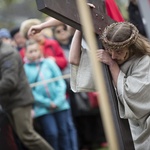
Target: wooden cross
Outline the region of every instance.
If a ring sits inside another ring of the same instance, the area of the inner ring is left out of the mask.
[[[118,108],[117,99],[114,88],[112,83],[112,79],[108,68],[106,65],[103,65],[103,69],[106,85],[106,86],[108,93],[109,101],[111,106],[111,110],[113,115],[113,120],[114,122],[117,135],[117,139],[119,144],[119,149],[122,150],[134,150],[134,147],[132,138],[129,125],[128,120],[122,119],[119,116]],[[39,10],[46,14],[55,18],[81,31],[81,27],[79,15],[77,10],[76,1],[74,0],[36,0],[37,4]],[[100,35],[105,27],[111,23],[114,22],[111,18],[106,15],[104,10],[105,6],[103,1],[101,0],[89,0],[89,2],[95,5],[97,9],[91,9],[91,12],[93,20],[95,31],[96,34],[99,47],[100,49],[102,46],[98,35]]]

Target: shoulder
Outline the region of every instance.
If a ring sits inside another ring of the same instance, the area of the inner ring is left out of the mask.
[[[141,67],[144,68],[150,67],[150,56],[146,55],[140,57],[138,57],[134,60],[131,62],[133,62],[133,66],[137,68]],[[132,64],[131,63],[131,65],[132,65]]]
[[[15,49],[10,45],[2,43],[1,46],[0,53],[6,55],[4,54],[14,53],[15,51]]]
[[[130,59],[120,66],[121,70],[124,72],[126,72],[129,68],[133,70],[133,69],[137,69],[144,68],[142,69],[146,68],[145,69],[150,67],[150,56],[146,55],[140,57],[134,56],[133,55]]]
[[[131,57],[127,62],[129,62],[133,64],[136,64],[145,62],[149,62],[150,60],[150,56],[146,55],[142,55],[144,56],[137,56],[139,57],[135,56]]]
[[[2,58],[10,56],[13,58],[13,56],[18,57],[19,55],[18,51],[16,51],[18,50],[14,48],[10,45],[6,44],[3,43],[0,48],[0,58]]]
[[[148,63],[149,65],[150,61],[150,56],[149,55],[145,55],[141,57],[137,57],[137,59],[135,61],[136,65],[137,64],[141,63],[140,64],[142,63],[144,65],[146,63]]]

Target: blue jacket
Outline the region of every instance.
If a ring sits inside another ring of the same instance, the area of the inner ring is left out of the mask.
[[[54,82],[48,83],[34,87],[33,89],[32,87],[32,91],[35,101],[34,109],[35,113],[35,117],[37,117],[50,113],[52,113],[68,109],[70,108],[68,101],[66,99],[66,85],[63,79],[61,79]],[[25,70],[28,80],[30,84],[36,82],[57,77],[62,75],[60,70],[53,60],[47,59],[42,59],[37,62],[29,62],[24,65]],[[51,102],[52,102],[58,107],[54,109],[50,109]]]

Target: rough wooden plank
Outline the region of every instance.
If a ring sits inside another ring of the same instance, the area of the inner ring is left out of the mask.
[[[41,0],[37,0],[38,9],[44,13],[45,13],[67,24],[68,24],[73,27],[77,29],[81,30],[80,20],[75,0]],[[98,7],[95,9],[91,9],[91,12],[93,17],[93,21],[96,33],[99,34],[102,32],[106,25],[107,23],[107,25],[113,22],[114,22],[110,17],[105,14],[104,8],[104,4],[102,1],[98,0],[90,0],[89,2],[93,3],[93,4]]]

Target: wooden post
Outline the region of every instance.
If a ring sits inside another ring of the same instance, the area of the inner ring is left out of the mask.
[[[88,45],[91,51],[88,53],[90,53],[89,57],[90,55],[91,62],[93,67],[92,68],[95,76],[94,78],[97,91],[99,93],[98,96],[99,105],[102,116],[102,118],[106,135],[110,150],[119,150],[119,146],[116,132],[115,125],[112,118],[113,118],[111,111],[110,103],[109,102],[104,79],[102,70],[101,63],[98,62],[98,59],[94,59],[96,58],[96,51],[98,48],[96,42],[95,34],[94,33],[94,29],[92,24],[91,15],[85,0],[77,0],[78,8],[80,16],[84,34]]]

